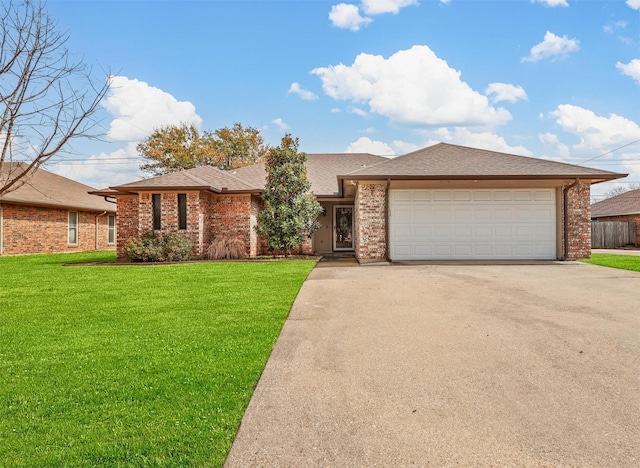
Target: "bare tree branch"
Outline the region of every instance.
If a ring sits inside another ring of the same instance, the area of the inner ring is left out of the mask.
[[[58,32],[56,22],[47,14],[44,4],[38,1],[24,0],[19,3],[10,0],[3,3],[0,17],[0,196],[18,188],[47,160],[64,149],[72,139],[98,137],[93,132],[96,126],[95,115],[99,104],[108,90],[109,83],[107,79],[99,86],[91,76],[91,68],[81,61],[73,61],[66,46],[68,35]]]

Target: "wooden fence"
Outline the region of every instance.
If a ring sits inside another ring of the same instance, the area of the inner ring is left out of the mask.
[[[620,247],[631,244],[635,244],[636,238],[636,224],[633,222],[607,221],[591,221],[591,247],[595,249],[603,248],[607,249]]]

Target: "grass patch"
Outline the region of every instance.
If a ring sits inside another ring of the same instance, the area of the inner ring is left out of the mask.
[[[627,270],[640,272],[640,256],[628,255],[606,254],[593,253],[590,259],[579,260],[585,263]]]
[[[109,262],[115,260],[112,252],[83,254],[0,257],[0,376],[0,466],[222,466],[245,409],[300,286],[314,265],[313,261],[202,263],[144,266],[88,266],[62,267],[67,262]]]

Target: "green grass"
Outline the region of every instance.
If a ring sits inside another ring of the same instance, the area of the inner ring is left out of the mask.
[[[313,267],[313,261],[202,263],[146,266],[62,266],[67,262],[113,261],[113,253],[101,252],[88,254],[0,257],[0,466],[221,466],[230,448],[245,409],[300,286]]]
[[[609,254],[603,254],[593,253],[590,259],[585,259],[580,261],[587,263],[603,266],[640,272],[640,256]]]

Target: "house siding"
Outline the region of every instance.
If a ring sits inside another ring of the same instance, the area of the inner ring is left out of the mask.
[[[356,235],[355,240],[355,253],[358,261],[384,260],[387,256],[387,224],[386,201],[387,187],[385,183],[358,183],[354,204],[355,226]]]
[[[257,216],[260,207],[259,199],[249,194],[231,195],[220,195],[195,191],[161,192],[161,233],[179,232],[189,237],[193,243],[192,256],[197,257],[203,255],[208,247],[216,238],[223,237],[238,238],[245,242],[247,249],[246,255],[256,256],[258,249],[257,235],[252,230],[252,215]],[[143,192],[138,195],[118,196],[118,216],[117,220],[118,244],[118,258],[126,258],[124,247],[131,237],[153,230],[153,215],[152,192]],[[178,230],[178,193],[187,193],[187,230]]]
[[[114,245],[108,243],[108,215],[97,212],[85,211],[74,209],[67,209],[2,203],[1,235],[2,255],[38,254],[43,253],[61,253],[115,249]],[[78,213],[78,242],[74,244],[68,244],[68,214],[70,210]]]
[[[591,254],[591,222],[590,183],[580,183],[568,189],[566,194],[567,198],[566,208],[566,212],[563,213],[566,225],[566,232],[564,238],[568,238],[568,243],[565,247],[567,260],[573,260],[583,258],[590,258]]]
[[[140,234],[140,225],[143,221],[139,216],[139,197],[135,195],[117,196],[116,240],[117,244],[117,257],[122,258],[126,257],[124,249],[129,239]]]

